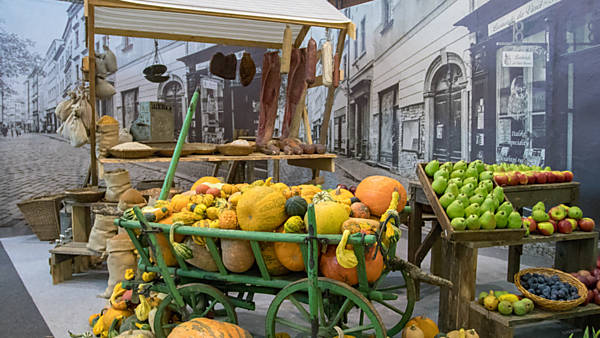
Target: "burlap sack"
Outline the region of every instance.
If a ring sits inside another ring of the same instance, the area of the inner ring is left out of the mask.
[[[69,117],[73,103],[74,100],[75,99],[71,98],[63,101],[58,104],[55,110],[55,114],[58,119],[63,122]]]
[[[91,124],[92,112],[92,108],[87,98],[87,96],[83,95],[85,96],[80,97],[78,101],[74,104],[74,108],[78,113],[78,117],[79,115],[81,119],[84,124],[86,131],[88,131],[89,132]]]
[[[124,128],[121,128],[119,131],[119,139],[118,143],[120,144],[129,142],[133,142],[133,137],[130,133],[128,129]]]
[[[70,140],[70,144],[74,147],[80,147],[87,143],[88,141],[87,131],[86,130],[84,124],[76,111],[73,111],[64,124],[64,128],[68,129],[69,138]]]
[[[121,169],[110,171],[106,171],[104,174],[104,179],[106,183],[106,187],[105,199],[110,202],[118,202],[121,194],[131,187],[131,183],[129,173],[127,170]]]
[[[103,78],[105,78],[106,77],[108,72],[107,67],[105,60],[105,54],[100,54],[96,53],[95,56],[96,72],[96,76]]]
[[[119,124],[99,124],[96,126],[97,144],[97,153],[98,157],[107,157],[109,154],[109,149],[114,146],[119,144]]]
[[[87,246],[88,249],[98,252],[104,252],[106,249],[106,244],[107,240],[113,237],[117,234],[117,226],[113,222],[116,217],[114,216],[108,216],[96,214],[94,224],[91,230],[88,241]]]
[[[99,77],[96,80],[96,85],[95,89],[96,95],[99,99],[107,99],[113,96],[116,92],[114,86],[107,81]]]
[[[106,250],[108,254],[107,264],[109,273],[108,285],[105,291],[101,296],[109,298],[116,284],[124,279],[125,271],[128,269],[137,269],[136,257],[133,251],[134,250],[134,246],[129,237],[125,234],[123,235],[117,235],[108,240],[107,241]]]
[[[113,73],[117,71],[117,62],[115,54],[110,50],[108,46],[104,45],[103,47],[105,52],[104,61],[106,68],[109,73]]]

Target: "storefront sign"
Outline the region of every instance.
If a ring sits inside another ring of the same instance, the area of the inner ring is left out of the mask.
[[[521,21],[561,1],[562,0],[533,0],[496,20],[492,22],[488,25],[488,36],[491,36],[506,28],[511,26],[515,22]]]
[[[502,67],[533,67],[533,52],[523,51],[502,51]]]

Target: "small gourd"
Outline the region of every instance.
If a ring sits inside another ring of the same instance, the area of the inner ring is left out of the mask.
[[[286,200],[285,207],[286,214],[291,217],[292,216],[297,216],[304,217],[308,207],[308,204],[305,199],[299,196],[292,196]]]
[[[235,211],[231,210],[225,210],[220,213],[218,217],[219,223],[219,228],[224,229],[235,229],[238,227],[237,216]]]
[[[316,205],[322,202],[331,201],[335,202],[334,198],[327,192],[323,191],[315,194],[312,199],[312,203]]]
[[[411,319],[407,324],[407,326],[411,325],[415,325],[422,330],[425,338],[433,338],[440,333],[439,329],[435,322],[429,318],[422,316],[418,316]]]
[[[402,334],[402,338],[425,338],[423,331],[417,326],[413,324],[413,325],[408,326],[404,329]]]
[[[303,233],[305,230],[305,226],[304,222],[300,216],[291,216],[284,224],[284,228],[286,233]]]

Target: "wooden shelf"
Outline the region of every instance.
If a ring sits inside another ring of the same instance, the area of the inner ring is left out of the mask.
[[[87,242],[70,242],[63,245],[59,245],[54,248],[50,250],[50,253],[60,255],[84,256],[100,256],[100,254],[87,248]]]
[[[598,237],[598,232],[588,232],[576,231],[569,234],[556,233],[549,236],[534,234],[515,240],[497,240],[474,242],[469,242],[461,243],[464,245],[471,248],[483,248],[487,247],[519,245],[534,243],[551,242],[571,241],[573,240],[592,239]]]
[[[550,320],[556,320],[569,319],[581,317],[596,316],[600,315],[600,306],[593,304],[589,304],[585,306],[579,306],[567,311],[548,311],[540,308],[536,308],[530,313],[523,316],[512,315],[506,316],[494,311],[489,311],[474,300],[470,305],[471,319],[469,327],[474,328],[482,338],[487,337],[491,337],[506,338],[513,337],[513,331],[515,326],[523,325]]]
[[[327,159],[334,159],[338,156],[334,154],[313,154],[291,155],[286,155],[282,154],[276,155],[268,155],[256,152],[249,155],[243,156],[210,155],[189,155],[180,157],[179,162],[212,162],[235,161],[251,161],[274,160],[304,160]],[[157,162],[170,162],[172,157],[156,157],[152,157],[133,159],[109,158],[100,158],[99,161],[104,164],[113,163]]]

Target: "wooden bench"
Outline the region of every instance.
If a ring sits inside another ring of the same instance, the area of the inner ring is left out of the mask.
[[[585,306],[580,306],[567,311],[549,311],[538,308],[534,309],[531,313],[523,316],[509,315],[511,316],[505,316],[496,311],[489,311],[475,301],[470,303],[470,319],[469,328],[475,329],[481,338],[513,338],[515,327],[532,323],[550,320],[559,320],[579,318],[584,320],[586,325],[597,327],[600,317],[600,306],[593,304],[589,304]]]
[[[52,277],[53,284],[58,284],[66,280],[71,279],[74,273],[80,273],[88,271],[90,264],[90,257],[99,257],[99,254],[91,250],[87,249],[87,242],[70,242],[63,245],[59,245],[50,250],[51,256],[49,261],[50,267],[50,273]]]

